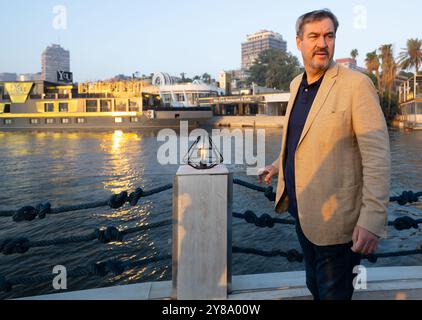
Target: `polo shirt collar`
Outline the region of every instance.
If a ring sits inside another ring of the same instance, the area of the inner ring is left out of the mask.
[[[306,88],[307,87],[319,87],[322,82],[325,75],[325,73],[315,82],[310,85],[308,84],[307,80],[307,76],[306,72],[304,72],[301,83],[301,87],[302,86]]]

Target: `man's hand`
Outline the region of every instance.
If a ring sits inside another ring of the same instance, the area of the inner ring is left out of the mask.
[[[379,239],[379,237],[364,228],[357,225],[354,230],[352,237],[353,245],[351,249],[354,252],[359,253],[363,255],[368,255],[373,253],[377,250]]]
[[[275,166],[271,165],[269,165],[264,168],[259,170],[258,173],[258,179],[259,183],[262,183],[262,177],[265,176],[264,180],[267,185],[270,184],[271,180],[271,176],[272,177],[278,174],[278,170]]]

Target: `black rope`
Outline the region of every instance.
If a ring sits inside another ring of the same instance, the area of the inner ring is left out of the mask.
[[[258,217],[254,212],[250,210],[245,210],[244,214],[236,212],[232,213],[233,217],[238,218],[244,219],[247,223],[255,224],[255,226],[263,228],[266,227],[272,228],[275,224],[282,224],[295,225],[295,221],[291,219],[274,218],[272,217],[268,214],[262,214],[262,215]]]
[[[234,253],[238,253],[253,254],[268,257],[282,256],[287,258],[289,262],[295,262],[293,261],[302,262],[303,260],[303,254],[294,249],[289,250],[286,252],[279,250],[266,251],[253,248],[237,247],[233,246],[232,251]],[[394,252],[389,252],[379,253],[368,255],[362,255],[362,259],[365,259],[372,263],[376,263],[379,258],[395,257],[402,256],[407,256],[411,255],[422,254],[422,249],[411,250]]]
[[[276,224],[280,224],[295,225],[295,221],[291,219],[287,219],[277,218],[272,217],[268,214],[263,214],[258,217],[252,210],[247,210],[243,213],[234,212],[232,213],[233,217],[243,219],[248,223],[253,224],[258,227],[265,228],[265,227],[272,228]],[[398,230],[403,230],[413,228],[418,229],[418,225],[422,223],[422,219],[414,219],[408,216],[404,216],[388,222],[388,226],[394,226]]]
[[[396,200],[398,204],[401,205],[405,205],[408,203],[418,202],[420,200],[417,198],[422,197],[422,191],[420,192],[415,193],[412,191],[403,191],[401,195],[397,196],[390,197],[390,202],[395,202]]]
[[[405,217],[401,217],[397,218],[393,221],[389,221],[388,224],[389,226],[393,226],[398,230],[403,230],[412,228],[418,229],[418,225],[421,224],[422,224],[422,219],[412,219],[414,218],[407,216],[403,216]]]
[[[274,202],[275,200],[276,194],[273,190],[273,188],[272,186],[264,187],[250,183],[246,181],[241,180],[236,178],[234,178],[233,181],[234,184],[237,184],[243,186],[252,190],[257,190],[255,191],[263,192],[266,198],[269,200]]]
[[[140,198],[149,196],[168,190],[172,188],[172,184],[169,184],[146,191],[141,188],[138,188],[128,196],[127,190],[117,194],[111,195],[107,200],[73,205],[69,205],[55,208],[51,208],[51,204],[49,202],[41,203],[34,207],[32,206],[25,206],[15,211],[13,210],[0,211],[0,217],[8,217],[12,216],[14,221],[18,222],[23,221],[32,221],[37,217],[41,219],[45,218],[46,214],[55,214],[101,207],[108,206],[113,209],[117,209],[123,206],[127,201],[132,206],[136,206]]]
[[[25,237],[11,238],[0,240],[0,253],[7,255],[18,253],[25,253],[31,248],[51,246],[97,240],[103,243],[115,242],[121,242],[124,236],[129,234],[172,224],[173,220],[165,220],[149,224],[126,229],[124,230],[120,230],[113,226],[109,226],[105,228],[101,228],[95,229],[92,233],[79,236],[73,236],[64,238],[48,239],[50,240],[31,241]]]
[[[115,260],[115,259],[102,262],[98,262],[92,263],[85,267],[78,267],[66,273],[68,278],[86,276],[104,276],[110,273],[116,276],[122,274],[125,270],[146,265],[155,262],[171,259],[171,255],[164,255],[150,258],[133,261],[125,261]],[[32,285],[38,283],[50,282],[57,276],[53,274],[48,275],[42,275],[30,277],[16,277],[8,279],[0,274],[0,291],[4,291],[7,292],[12,290],[13,286],[18,285]]]
[[[302,262],[303,260],[303,255],[296,250],[295,249],[291,249],[286,252],[284,251],[279,250],[265,251],[257,249],[233,246],[232,248],[232,252],[235,253],[253,254],[268,257],[272,257],[279,256],[286,257],[289,262]]]
[[[392,257],[405,256],[414,255],[418,254],[422,254],[422,249],[417,249],[413,250],[401,251],[396,252],[392,252],[378,253],[365,256],[362,256],[363,259],[367,259],[368,261],[372,263],[376,263],[379,257],[380,258]]]
[[[265,187],[250,183],[246,181],[234,178],[232,183],[240,185],[255,191],[264,192],[266,197],[271,201],[275,201],[275,197],[276,195],[273,191],[273,186]],[[397,201],[400,205],[404,205],[408,203],[418,202],[420,197],[422,197],[422,191],[420,192],[407,191],[403,191],[401,195],[397,196],[390,197],[389,202],[395,202]]]

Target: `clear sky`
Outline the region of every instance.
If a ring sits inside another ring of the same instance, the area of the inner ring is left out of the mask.
[[[41,71],[40,56],[45,47],[52,43],[58,43],[70,51],[71,67],[76,81],[103,79],[122,73],[128,75],[138,71],[143,75],[161,71],[176,75],[186,72],[189,77],[207,72],[216,78],[219,71],[240,68],[241,43],[247,35],[262,29],[272,30],[281,33],[287,42],[288,50],[299,57],[295,44],[294,24],[299,15],[315,9],[328,8],[336,14],[340,22],[337,38],[335,58],[348,57],[354,47],[359,50],[358,64],[363,66],[366,53],[374,50],[382,44],[393,43],[396,56],[405,46],[407,38],[422,38],[422,2],[418,0],[385,1],[379,0],[320,1],[312,0],[292,1],[270,0],[149,0],[0,0],[0,28],[2,32],[0,51],[0,72],[32,73]],[[65,6],[67,19],[65,27],[61,14],[52,12],[57,5]]]

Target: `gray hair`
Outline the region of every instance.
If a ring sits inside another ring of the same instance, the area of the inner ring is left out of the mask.
[[[324,9],[320,10],[316,10],[311,12],[306,13],[298,18],[296,24],[296,33],[301,39],[303,35],[303,29],[305,24],[316,21],[320,21],[326,18],[328,18],[332,20],[334,27],[336,33],[339,25],[339,23],[337,17],[328,9]]]

